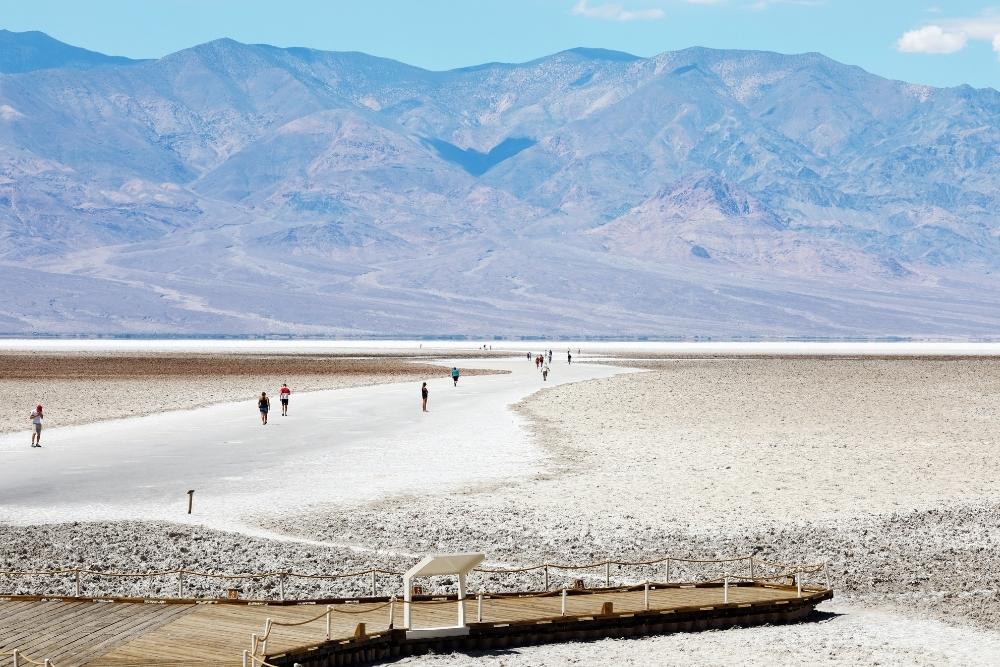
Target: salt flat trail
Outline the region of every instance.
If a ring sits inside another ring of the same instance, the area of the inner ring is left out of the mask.
[[[463,377],[454,388],[442,361],[441,376],[429,380],[429,413],[420,412],[420,381],[293,394],[288,417],[281,417],[276,387],[261,387],[273,398],[268,426],[261,425],[254,395],[241,402],[63,428],[45,428],[42,449],[30,449],[27,419],[24,432],[0,436],[0,521],[19,524],[85,520],[149,519],[193,522],[226,528],[242,526],[242,516],[287,514],[316,503],[349,503],[369,501],[396,494],[431,493],[528,474],[536,470],[544,454],[529,439],[511,405],[541,388],[613,375],[626,369],[586,364],[567,365],[564,358],[555,360],[547,383],[527,358],[455,361],[454,365],[509,370],[511,374]],[[195,489],[193,515],[187,515],[187,489]],[[94,396],[94,411],[114,396]],[[58,415],[48,415],[48,424],[58,424]]]

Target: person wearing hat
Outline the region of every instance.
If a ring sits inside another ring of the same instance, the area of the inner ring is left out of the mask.
[[[31,447],[41,447],[40,440],[43,418],[43,408],[41,404],[38,404],[33,412],[31,413],[30,418],[33,425],[31,443]]]

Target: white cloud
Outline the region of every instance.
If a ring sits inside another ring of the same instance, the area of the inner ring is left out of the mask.
[[[904,33],[897,42],[898,51],[909,53],[946,54],[956,52],[964,48],[967,42],[967,38],[963,33],[945,31],[941,26],[931,25]]]
[[[966,47],[969,41],[984,41],[991,42],[994,50],[1000,53],[1000,16],[991,13],[978,17],[941,20],[904,33],[897,41],[896,46],[899,51],[909,53],[944,54],[957,52]]]
[[[746,8],[759,11],[768,9],[778,5],[793,5],[811,7],[820,6],[825,4],[827,0],[756,0],[745,6]]]
[[[648,20],[658,20],[664,18],[665,14],[662,9],[656,8],[633,10],[626,9],[622,6],[617,4],[588,5],[586,0],[579,0],[571,11],[575,15],[597,19],[622,22]]]

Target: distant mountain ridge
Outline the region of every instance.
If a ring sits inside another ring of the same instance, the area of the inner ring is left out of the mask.
[[[0,73],[20,73],[62,67],[91,67],[134,64],[140,61],[118,56],[110,56],[62,43],[41,32],[36,31],[16,32],[0,29]]]
[[[214,41],[147,62],[122,59],[78,49],[39,33],[0,33],[0,272],[17,291],[0,317],[0,331],[379,334],[743,336],[993,336],[998,330],[1000,243],[1000,92],[963,87],[942,89],[890,81],[821,56],[693,48],[646,57],[582,47],[520,64],[492,63],[438,73],[370,55]]]

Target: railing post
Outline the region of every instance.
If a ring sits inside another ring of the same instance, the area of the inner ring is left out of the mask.
[[[376,575],[377,569],[371,569],[370,593],[371,597],[375,597],[376,593]]]
[[[251,638],[251,655],[256,655],[257,651],[258,641],[258,637],[257,633],[252,633]]]
[[[248,656],[249,652],[248,651],[244,649],[242,653],[242,667],[248,667]]]
[[[285,578],[286,574],[284,572],[279,574],[279,600],[283,602],[285,599]]]
[[[482,622],[483,596],[483,592],[481,589],[477,595],[477,622],[480,623]]]
[[[18,650],[14,649],[12,653],[13,659],[13,667],[20,667],[19,663],[18,654]]]
[[[266,649],[268,640],[273,622],[271,618],[267,618],[265,623],[264,632],[264,637],[261,643],[261,653],[266,656],[267,651]]]
[[[561,616],[566,616],[567,596],[567,589],[563,587],[561,594]]]
[[[724,598],[723,602],[727,605],[729,601],[728,599],[729,577],[727,574],[724,579]]]
[[[800,572],[795,572],[795,578],[797,593],[797,597],[801,597],[801,579]]]
[[[609,560],[605,562],[606,576],[606,588],[610,588],[610,575],[611,561]]]
[[[75,573],[75,597],[81,597],[81,577],[80,570],[76,568]]]
[[[389,621],[388,627],[391,631],[394,626],[394,609],[396,600],[396,596],[394,595],[390,598],[389,607]]]
[[[755,580],[755,566],[754,557],[750,555],[749,559],[749,571],[751,580]]]
[[[331,614],[332,606],[327,604],[326,611],[326,640],[329,641],[331,637]]]
[[[544,590],[547,592],[549,589],[549,569],[547,564],[543,565],[544,577]]]
[[[178,597],[183,599],[184,595],[184,570],[179,568],[178,573]]]
[[[671,558],[668,557],[666,560],[665,571],[665,583],[669,583],[671,575]]]
[[[51,667],[51,663],[49,659],[47,658],[45,658],[43,662],[43,667]]]
[[[644,584],[644,609],[648,611],[650,608],[649,596],[650,594],[650,583],[647,579]]]

